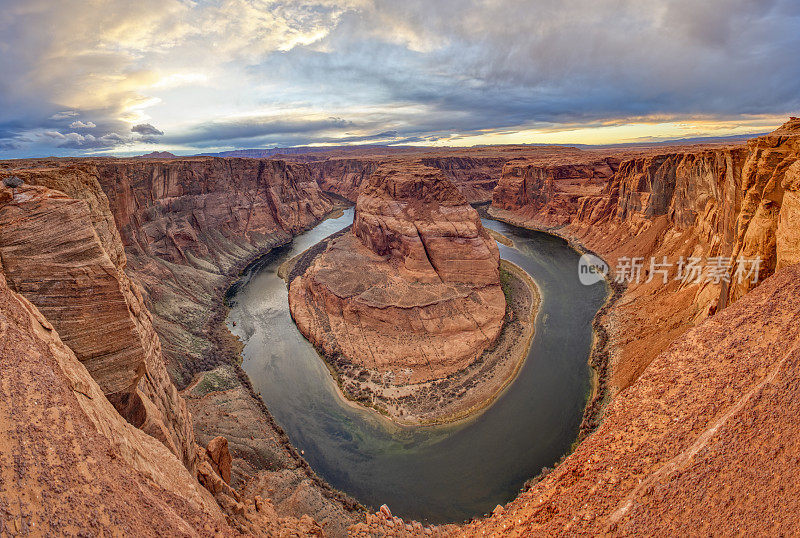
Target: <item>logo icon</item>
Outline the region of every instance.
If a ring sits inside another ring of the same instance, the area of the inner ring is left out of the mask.
[[[591,254],[585,254],[581,256],[578,265],[578,272],[581,285],[589,286],[604,280],[609,271],[609,267],[604,260]]]

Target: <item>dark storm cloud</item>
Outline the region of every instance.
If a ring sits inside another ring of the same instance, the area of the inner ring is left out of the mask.
[[[131,128],[131,131],[145,136],[161,136],[165,133],[150,124],[137,124]]]
[[[300,48],[266,61],[265,71],[278,70],[294,80],[309,77],[350,88],[367,86],[390,101],[425,104],[442,113],[432,122],[429,116],[419,118],[419,131],[500,128],[539,122],[570,123],[654,115],[679,116],[702,114],[711,117],[733,117],[745,114],[782,114],[800,108],[800,62],[787,60],[787,51],[800,49],[800,18],[797,3],[790,0],[747,0],[599,1],[479,2],[465,3],[445,0],[441,2],[381,2],[372,15],[347,17],[325,42],[337,54],[321,53]],[[381,20],[389,24],[380,30],[391,36],[393,31],[407,38],[391,41],[369,28]]]
[[[211,144],[227,143],[257,139],[284,137],[288,138],[293,137],[307,141],[311,140],[315,135],[324,136],[324,132],[332,130],[339,130],[354,126],[350,121],[334,117],[310,120],[304,119],[291,119],[261,118],[257,117],[243,119],[211,122],[199,125],[195,127],[185,134],[165,138],[164,142],[183,144],[196,144],[202,147]]]

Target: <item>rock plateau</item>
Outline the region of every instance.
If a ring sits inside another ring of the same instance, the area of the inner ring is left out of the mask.
[[[468,205],[462,194],[437,170],[429,167],[389,164],[379,168],[362,187],[358,198],[352,230],[331,241],[324,252],[312,262],[304,274],[294,279],[290,287],[290,307],[298,327],[329,359],[334,366],[361,369],[380,384],[391,385],[417,384],[444,378],[470,365],[498,336],[503,326],[506,304],[500,283],[498,246],[483,227],[476,211]]]

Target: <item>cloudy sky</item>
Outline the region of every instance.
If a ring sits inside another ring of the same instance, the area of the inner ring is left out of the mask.
[[[316,144],[388,143],[393,144],[468,145],[490,143],[603,143],[766,132],[800,110],[800,3],[796,0],[393,0],[0,0],[0,158],[49,155],[126,154],[163,150],[184,154],[231,149]]]

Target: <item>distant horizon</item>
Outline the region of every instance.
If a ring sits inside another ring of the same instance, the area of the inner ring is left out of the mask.
[[[456,0],[391,2],[387,0],[104,0],[98,2],[27,0],[8,0],[0,18],[0,159],[56,156],[138,155],[156,151],[191,154],[258,148],[364,144],[461,147],[518,144],[599,145],[667,142],[677,139],[733,136],[769,132],[800,111],[800,62],[785,61],[785,51],[800,50],[800,3],[795,1],[695,0],[577,0],[568,4],[553,0]]]
[[[673,138],[655,141],[613,142],[602,144],[539,143],[479,144],[468,146],[420,145],[360,144],[337,145],[333,144],[319,145],[312,144],[299,146],[244,147],[211,152],[207,151],[194,153],[176,152],[165,150],[152,150],[146,153],[134,152],[120,152],[96,154],[52,155],[35,155],[19,157],[6,157],[0,160],[18,160],[55,158],[62,159],[93,158],[128,158],[147,157],[154,154],[170,154],[176,158],[200,157],[207,156],[211,157],[218,156],[227,157],[234,153],[263,152],[281,156],[281,150],[293,150],[293,155],[304,155],[303,150],[309,150],[309,153],[323,153],[327,150],[336,151],[358,150],[368,148],[383,149],[434,150],[438,149],[447,150],[486,148],[521,147],[572,147],[578,149],[650,146],[713,145],[739,141],[744,141],[769,134],[771,130],[762,132],[720,136]]]

